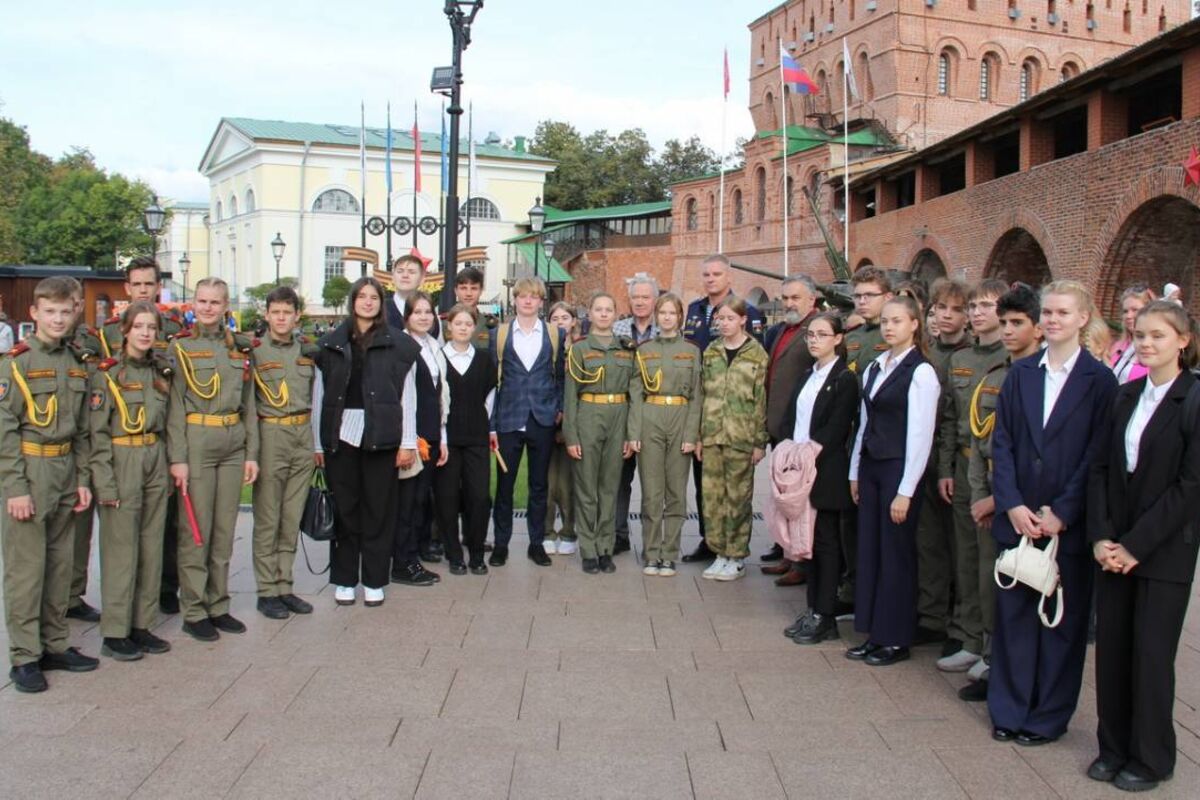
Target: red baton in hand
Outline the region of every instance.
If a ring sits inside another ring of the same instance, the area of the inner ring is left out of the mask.
[[[194,510],[194,507],[189,494],[185,492],[182,495],[184,502],[189,524],[191,528],[194,544],[199,547],[203,545],[203,539]]]

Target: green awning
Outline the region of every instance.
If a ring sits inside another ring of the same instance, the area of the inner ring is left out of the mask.
[[[572,281],[571,276],[556,259],[552,258],[547,259],[543,250],[539,247],[532,243],[525,244],[518,243],[513,245],[518,251],[525,262],[530,265],[534,265],[536,257],[536,268],[533,273],[548,283],[567,283]]]

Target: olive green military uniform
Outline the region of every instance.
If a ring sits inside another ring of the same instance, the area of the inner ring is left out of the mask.
[[[628,341],[612,337],[605,339],[590,335],[570,348],[567,360],[567,377],[564,395],[563,435],[567,446],[582,446],[582,460],[574,461],[573,470],[575,525],[582,559],[612,556],[615,538],[614,504],[623,462],[623,445],[627,441],[628,395],[634,368],[634,353]]]
[[[186,623],[229,613],[228,575],[245,461],[257,461],[259,448],[254,385],[251,375],[249,340],[220,327],[208,331],[198,325],[188,333],[177,336],[170,348],[177,365],[172,379],[168,423],[168,459],[171,464],[188,464],[189,474],[187,486],[203,542],[196,545],[186,512],[181,508],[178,529],[178,556],[181,610]]]
[[[87,589],[89,565],[94,526],[94,505],[88,509],[75,515],[73,522],[74,542],[71,589],[69,608],[74,608],[81,604]],[[74,353],[77,359],[84,363],[89,375],[94,372],[95,365],[103,355],[102,342],[98,331],[84,324],[79,324],[72,333],[67,345]]]
[[[253,491],[254,524],[253,533],[253,563],[259,597],[275,597],[291,594],[293,589],[293,567],[301,519],[314,470],[313,444],[311,428],[312,385],[315,368],[313,358],[318,348],[305,337],[297,336],[281,343],[269,336],[254,349],[256,404],[259,420],[259,454],[260,474]]]
[[[755,339],[748,337],[730,364],[722,338],[713,341],[704,352],[702,362],[703,397],[700,436],[702,444],[702,492],[704,499],[705,537],[708,547],[718,556],[734,559],[745,558],[749,553],[749,544],[752,532],[752,505],[754,466],[751,453],[755,448],[766,449],[769,439],[766,427],[766,376],[770,357]]]
[[[167,468],[165,435],[171,371],[164,358],[153,355],[141,360],[123,354],[119,360],[107,359],[92,373],[90,402],[91,462],[95,501],[99,508],[102,615],[101,632],[104,638],[127,638],[132,629],[148,630],[155,623],[160,588],[164,524],[170,479]],[[104,505],[117,500],[118,506]]]
[[[686,493],[692,456],[681,452],[682,444],[698,442],[703,393],[701,385],[701,354],[697,347],[677,335],[669,338],[658,336],[641,344],[636,352],[639,371],[630,385],[631,407],[628,425],[628,440],[642,443],[638,457],[642,491],[641,519],[644,561],[651,564],[659,560],[676,561],[679,557],[681,531],[687,512]]]
[[[939,478],[953,478],[955,487],[952,506],[955,526],[955,570],[956,602],[949,633],[963,642],[964,650],[981,655],[984,646],[979,573],[980,554],[978,544],[980,535],[970,513],[970,498],[968,470],[971,449],[970,406],[975,390],[992,367],[1004,363],[1008,354],[1000,341],[990,345],[977,345],[954,353],[950,358],[948,380],[943,387],[941,414],[942,439],[938,460]]]
[[[845,332],[844,341],[847,353],[847,366],[858,375],[861,384],[867,368],[873,360],[889,348],[883,340],[880,325],[877,321],[873,323],[863,323]]]
[[[495,330],[498,325],[498,318],[493,315],[480,313],[473,332],[471,342],[477,349],[486,350],[493,349],[495,337]],[[448,333],[443,332],[448,342]]]
[[[970,409],[971,451],[968,467],[968,479],[971,505],[992,495],[992,436],[998,397],[1011,365],[1011,357],[1002,362],[991,366],[971,399]],[[980,601],[982,622],[985,639],[985,651],[989,650],[987,641],[993,629],[994,611],[993,567],[996,556],[995,542],[989,528],[977,527]]]
[[[547,507],[544,527],[545,539],[573,542],[577,539],[574,526],[574,508],[572,466],[572,460],[567,454],[561,431],[557,431],[548,473]],[[556,514],[562,514],[562,528],[555,534]]]
[[[949,629],[955,570],[955,539],[953,513],[949,504],[942,500],[938,491],[938,466],[936,457],[931,457],[922,480],[922,489],[925,496],[919,514],[916,540],[918,572],[918,623],[921,627],[941,633]],[[970,340],[965,336],[959,343],[945,344],[939,337],[932,340],[927,357],[937,373],[940,386],[946,387],[950,357],[957,351],[970,346]],[[933,453],[939,453],[943,435],[954,439],[953,431],[946,433],[941,425],[943,396],[939,401],[939,413],[935,429]]]
[[[0,360],[0,492],[5,502],[15,497],[32,496],[35,515],[21,522],[4,512],[2,540],[4,568],[3,585],[10,660],[14,667],[38,661],[44,653],[62,653],[68,649],[68,629],[65,616],[70,598],[74,546],[73,507],[78,501],[77,487],[89,485],[87,406],[87,371],[72,349],[59,343],[50,346],[33,335]]]

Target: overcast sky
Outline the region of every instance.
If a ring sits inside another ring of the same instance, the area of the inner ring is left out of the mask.
[[[450,35],[441,0],[319,0],[212,0],[184,5],[136,0],[8,3],[0,27],[0,114],[28,128],[34,149],[56,156],[75,146],[90,148],[103,167],[144,178],[162,195],[183,200],[208,200],[207,184],[196,168],[221,116],[358,124],[360,98],[366,102],[368,125],[384,126],[386,101],[392,101],[394,127],[409,128],[414,98],[419,104],[422,129],[438,130],[439,99],[427,91],[431,68],[450,63]],[[732,77],[727,144],[753,131],[746,105],[749,43],[748,22],[774,5],[714,0],[570,0],[487,0],[473,27],[473,42],[464,57],[464,98],[474,101],[476,139],[493,130],[505,138],[532,134],[538,119],[568,120],[582,131],[643,127],[654,144],[695,134],[716,150],[720,146],[722,48],[729,47]]]

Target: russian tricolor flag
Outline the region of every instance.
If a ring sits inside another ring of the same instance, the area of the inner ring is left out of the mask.
[[[785,51],[782,46],[780,47],[782,80],[784,84],[790,84],[795,92],[807,95],[814,95],[818,93],[818,87],[796,60]]]

